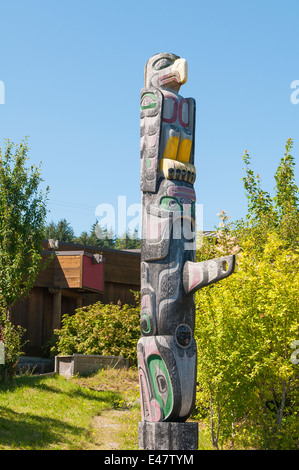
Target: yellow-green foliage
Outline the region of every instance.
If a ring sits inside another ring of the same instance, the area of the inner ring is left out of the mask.
[[[235,274],[220,284],[201,290],[196,297],[196,337],[198,348],[198,376],[199,388],[197,405],[201,412],[208,408],[213,414],[213,440],[217,441],[217,430],[219,433],[219,442],[225,443],[233,432],[236,437],[238,429],[245,433],[245,425],[254,423],[255,433],[263,443],[255,441],[256,445],[275,448],[282,443],[293,448],[298,445],[299,435],[295,426],[298,410],[298,365],[291,360],[293,342],[298,340],[299,330],[298,302],[299,296],[299,252],[285,248],[283,242],[273,232],[268,237],[263,253],[258,259],[254,257],[252,239],[248,241],[238,259]]]
[[[275,176],[276,184],[276,195],[273,199],[261,189],[259,177],[254,175],[248,166],[250,162],[248,152],[244,159],[247,166],[244,184],[249,203],[246,220],[238,221],[231,230],[227,230],[222,210],[221,236],[205,246],[205,257],[218,251],[224,253],[235,252],[237,260],[234,274],[221,282],[201,290],[196,294],[196,324],[195,335],[198,347],[198,375],[197,412],[199,416],[209,418],[212,441],[215,448],[229,445],[270,449],[293,449],[299,447],[298,417],[299,413],[299,366],[294,345],[299,344],[299,230],[298,189],[294,182],[293,159],[289,153],[293,142],[289,140]]]
[[[136,356],[137,342],[140,337],[140,310],[138,305],[135,307],[127,305],[122,306],[111,304],[104,304],[98,302],[90,306],[77,309],[74,315],[64,315],[62,322],[62,329],[55,332],[58,337],[58,344],[52,349],[52,353],[66,355],[77,353],[82,354],[116,355],[122,356],[136,361]]]

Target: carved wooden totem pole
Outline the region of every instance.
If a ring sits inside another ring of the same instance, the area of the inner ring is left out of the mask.
[[[194,337],[195,313],[194,293],[199,289],[230,275],[234,268],[234,255],[198,263],[195,262],[195,192],[193,186],[196,175],[194,163],[195,99],[184,98],[178,94],[180,88],[187,80],[187,61],[173,54],[161,53],[150,58],[145,67],[145,87],[141,92],[141,163],[142,219],[141,280],[141,336],[137,347],[142,413],[142,420],[139,424],[139,447],[146,449],[195,449],[197,445],[197,430],[195,423],[185,422],[193,411],[196,389],[197,351]]]

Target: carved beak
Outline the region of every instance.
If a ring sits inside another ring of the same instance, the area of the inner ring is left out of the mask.
[[[187,82],[188,74],[188,70],[187,61],[183,58],[182,58],[175,60],[175,61],[173,65],[173,69],[179,77],[179,80],[181,84],[183,84]]]
[[[178,92],[182,84],[186,83],[187,79],[188,72],[187,67],[187,61],[182,58],[175,60],[171,67],[168,68],[166,74],[163,74],[164,70],[160,71],[162,72],[159,78],[159,83],[163,86],[171,88]]]

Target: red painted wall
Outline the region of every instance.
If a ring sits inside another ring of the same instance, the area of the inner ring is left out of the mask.
[[[83,270],[82,287],[94,289],[101,291],[105,290],[104,289],[104,263],[93,263],[91,257],[83,255]]]

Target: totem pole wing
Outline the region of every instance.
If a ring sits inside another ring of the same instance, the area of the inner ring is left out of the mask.
[[[229,276],[233,273],[235,265],[235,255],[231,255],[200,262],[193,262],[187,261],[184,266],[183,271],[183,285],[186,294],[192,294],[201,288],[221,280]]]
[[[141,191],[155,193],[157,190],[157,186],[159,167],[159,151],[162,119],[163,99],[163,95],[160,90],[154,87],[148,87],[141,90],[140,114],[141,118],[140,128],[141,138]]]

